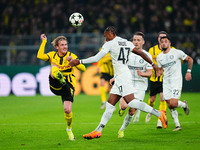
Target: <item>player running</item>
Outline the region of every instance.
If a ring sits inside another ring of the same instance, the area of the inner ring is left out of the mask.
[[[185,76],[186,81],[190,81],[192,79],[191,74],[191,72],[193,64],[193,59],[182,51],[177,49],[174,49],[170,47],[171,43],[168,36],[165,36],[161,38],[161,47],[163,51],[163,52],[158,55],[157,58],[157,63],[159,68],[157,71],[157,76],[160,76],[164,71],[163,78],[163,98],[167,103],[170,110],[170,112],[176,126],[176,128],[172,131],[177,131],[182,130],[181,126],[180,125],[178,117],[178,113],[175,108],[180,107],[184,109],[186,115],[190,114],[189,113],[189,108],[186,100],[183,102],[179,100],[181,96],[182,84],[182,75],[181,64],[181,60],[186,60],[188,63],[188,68],[187,72]]]

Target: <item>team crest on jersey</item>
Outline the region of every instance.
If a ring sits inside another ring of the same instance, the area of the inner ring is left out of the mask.
[[[170,59],[173,59],[175,57],[172,55],[170,55]]]
[[[145,60],[141,59],[139,61],[141,64],[145,62],[143,61]]]

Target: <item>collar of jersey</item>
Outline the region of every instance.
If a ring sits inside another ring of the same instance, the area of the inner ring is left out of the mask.
[[[59,57],[62,58],[66,56],[68,52],[68,51],[64,54],[66,55],[60,56],[59,56],[58,52],[56,52]]]

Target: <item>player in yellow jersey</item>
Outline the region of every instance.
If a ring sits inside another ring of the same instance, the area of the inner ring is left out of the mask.
[[[62,36],[60,36],[56,38],[52,41],[53,46],[58,50],[57,52],[53,51],[50,52],[46,54],[44,53],[45,49],[45,46],[47,42],[47,38],[45,34],[41,34],[41,38],[42,42],[39,50],[37,56],[37,58],[45,61],[49,61],[51,64],[51,71],[49,77],[50,90],[56,95],[57,95],[61,96],[63,104],[64,110],[64,114],[67,126],[66,130],[69,138],[71,141],[75,140],[75,136],[72,132],[72,116],[73,118],[72,110],[72,106],[74,94],[76,83],[74,72],[74,67],[70,67],[68,64],[69,62],[69,58],[76,59],[77,57],[76,55],[68,51],[68,45],[66,37]],[[76,68],[82,71],[86,70],[85,66],[82,64],[76,66]]]
[[[163,92],[162,81],[163,73],[160,77],[156,76],[156,72],[154,68],[151,76],[150,79],[150,89],[149,93],[150,95],[150,99],[148,100],[148,104],[153,107],[154,107],[157,94],[159,93],[160,95],[160,103],[159,110],[164,110],[166,113],[167,106],[166,102],[163,99]],[[152,47],[149,49],[149,53],[151,54],[154,64],[158,65],[156,59],[157,57],[162,51],[160,47],[160,41],[161,37],[167,36],[168,34],[164,31],[160,31],[158,34],[158,45],[156,45]],[[149,112],[144,120],[148,123],[150,120],[152,115]],[[160,120],[158,118],[157,127],[158,128],[162,128],[162,124]]]
[[[108,83],[110,79],[113,78],[114,74],[114,71],[111,58],[110,54],[109,53],[105,55],[98,63],[98,67],[97,72],[100,72],[100,90],[101,100],[102,102],[101,109],[104,109],[106,106],[106,90],[105,85],[108,80]]]

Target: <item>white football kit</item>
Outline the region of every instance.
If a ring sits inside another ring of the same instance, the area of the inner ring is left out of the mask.
[[[163,99],[166,100],[173,98],[179,99],[181,95],[182,85],[182,75],[181,64],[181,60],[185,60],[187,56],[183,51],[176,49],[172,49],[172,47],[168,53],[160,53],[157,57],[157,63],[159,68],[161,68],[162,67],[164,71],[163,78]]]
[[[132,82],[134,89],[134,96],[135,98],[140,100],[143,101],[145,94],[146,89],[147,91],[148,83],[148,78],[146,77],[139,76],[137,73],[137,68],[143,72],[146,72],[147,69],[153,69],[152,65],[150,64],[146,61],[140,56],[133,53],[132,52],[129,56],[128,67],[130,69],[132,76]],[[144,50],[142,51],[151,58],[152,61],[152,58],[150,54]]]
[[[118,36],[112,40],[107,42],[102,46],[102,50],[99,52],[94,56],[86,59],[82,59],[83,64],[96,62],[98,61],[109,52],[112,59],[112,61],[114,69],[114,74],[115,82],[111,89],[110,93],[115,94],[122,96],[122,97],[130,94],[133,93],[133,86],[131,80],[132,82],[132,76],[129,69],[127,64],[129,56],[129,55],[134,47],[135,47],[132,42],[129,41]]]

